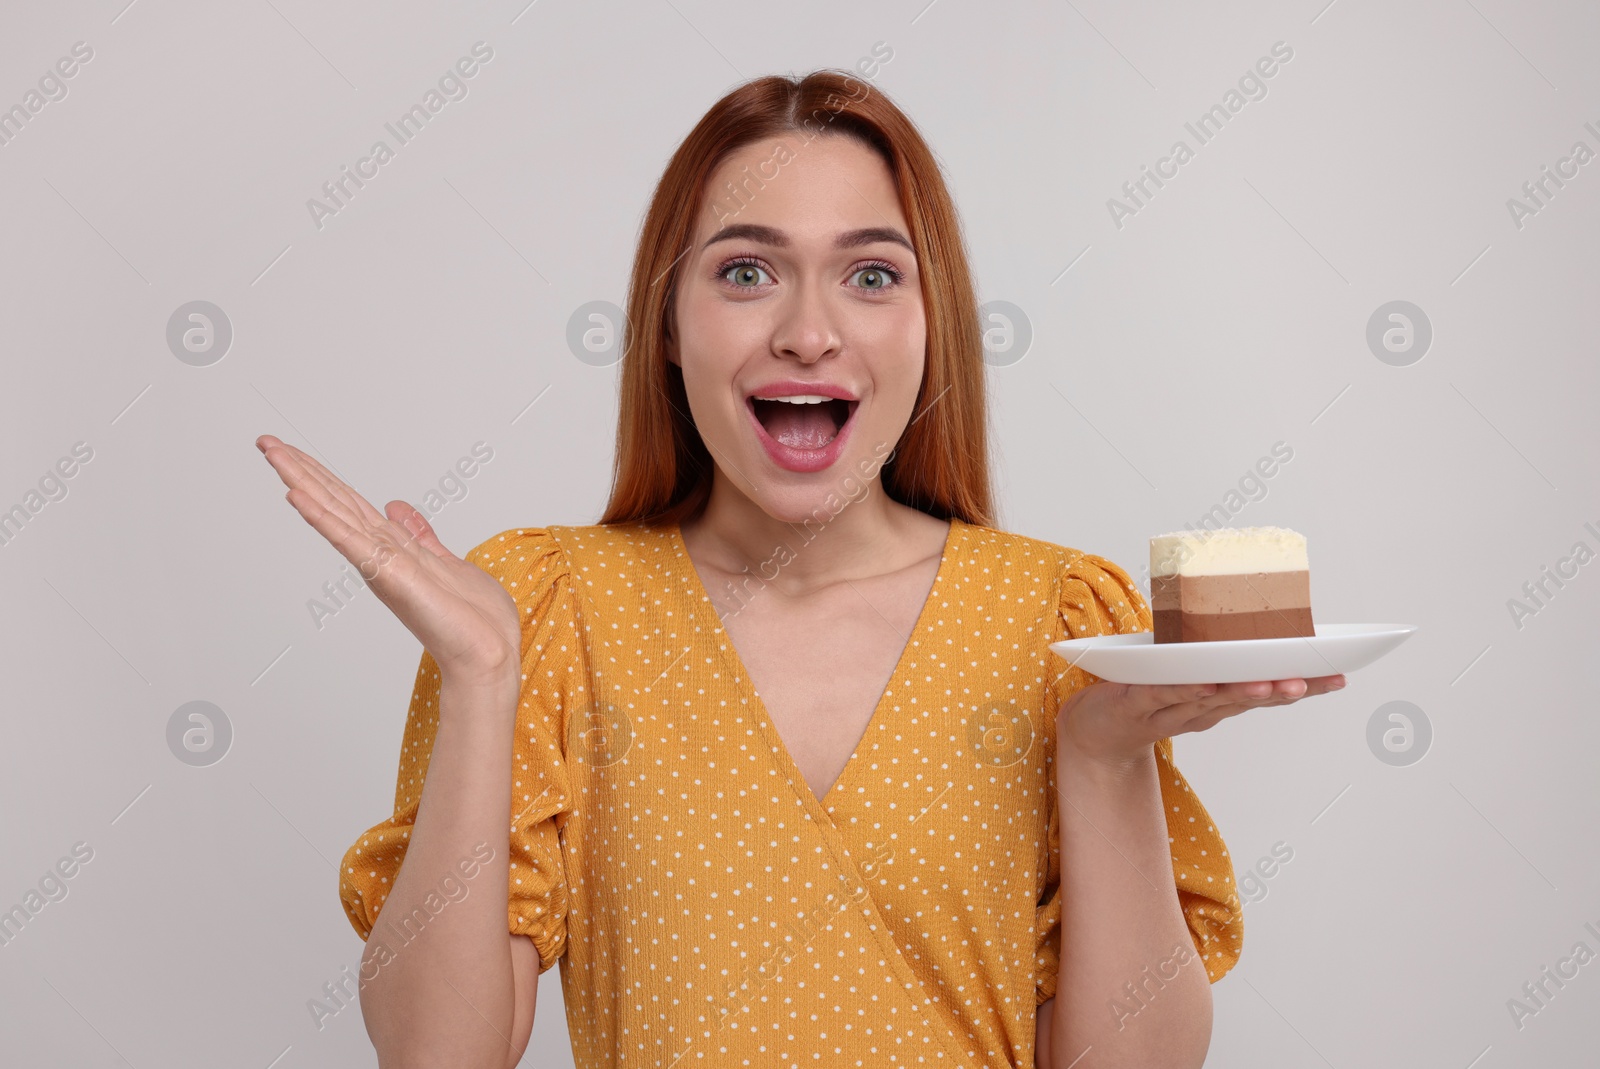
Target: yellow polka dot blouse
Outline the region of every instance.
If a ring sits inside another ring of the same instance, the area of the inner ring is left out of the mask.
[[[523,610],[522,686],[514,749],[508,930],[531,937],[545,970],[559,961],[569,1033],[577,1067],[828,1065],[1032,1066],[1037,1006],[1056,993],[1060,931],[1058,812],[1053,769],[1056,711],[1069,693],[1098,679],[1046,649],[1056,639],[1152,629],[1150,610],[1127,573],[1104,557],[954,519],[931,592],[861,741],[823,802],[814,796],[762,706],[674,525],[557,526],[506,531],[473,548],[467,558],[501,580]],[[1230,969],[1241,952],[1242,920],[1225,842],[1173,763],[1170,738],[1156,745],[1176,886],[1193,940],[1213,982]],[[393,816],[362,834],[342,860],[340,895],[350,921],[365,940],[372,932],[405,854],[437,728],[440,676],[424,652],[405,725]]]

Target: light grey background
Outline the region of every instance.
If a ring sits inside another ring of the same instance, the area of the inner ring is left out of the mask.
[[[0,1061],[15,1065],[308,1067],[374,1064],[356,1008],[317,1026],[306,1004],[362,952],[337,900],[335,862],[360,831],[387,815],[418,644],[366,593],[317,629],[306,606],[342,562],[295,514],[251,440],[266,431],[315,450],[372,500],[420,499],[479,440],[495,455],[434,521],[458,553],[508,526],[594,522],[608,493],[617,368],[580,362],[566,346],[567,318],[587,301],[623,302],[636,228],[668,154],[712,102],[745,77],[855,64],[883,41],[894,53],[873,80],[913,116],[948,169],[985,301],[1011,301],[1032,325],[1032,348],[992,366],[1002,527],[1105,555],[1140,575],[1150,535],[1198,521],[1280,440],[1294,455],[1231,522],[1288,525],[1308,534],[1319,621],[1418,623],[1419,633],[1336,695],[1237,719],[1177,742],[1178,762],[1220,825],[1241,873],[1281,842],[1294,853],[1248,907],[1243,961],[1217,986],[1213,1066],[1571,1066],[1595,1059],[1600,960],[1586,966],[1519,1028],[1507,1003],[1600,924],[1594,644],[1600,564],[1588,563],[1518,626],[1507,603],[1581,541],[1600,550],[1593,408],[1600,162],[1589,163],[1519,228],[1506,202],[1581,141],[1600,151],[1600,9],[1583,2],[1308,0],[1302,3],[759,4],[351,3],[110,0],[8,6],[0,39],[0,107],[11,107],[79,40],[94,56],[0,152],[0,347],[5,359],[0,508],[12,507],[80,440],[94,456],[0,553],[5,679],[0,906],[10,908],[78,841],[95,855],[0,954]],[[305,205],[479,40],[495,58],[320,230]],[[1266,88],[1119,229],[1107,205],[1280,40],[1294,51]],[[233,324],[231,349],[207,368],[180,362],[165,342],[168,317],[193,300],[213,301]],[[168,718],[195,699],[217,704],[235,733],[223,761],[194,768],[168,751]],[[1421,307],[1435,336],[1421,361],[1392,367],[1367,347],[1368,317],[1395,299]],[[1391,700],[1420,707],[1434,730],[1426,759],[1397,768],[1368,750],[1368,719]],[[548,974],[528,1064],[570,1065],[557,974]]]

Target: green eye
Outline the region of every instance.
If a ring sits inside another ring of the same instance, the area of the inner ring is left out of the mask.
[[[738,261],[730,264],[719,272],[719,276],[730,282],[738,288],[754,288],[767,273],[758,265],[748,261]]]
[[[867,290],[885,290],[898,285],[904,280],[902,273],[887,263],[870,263],[856,270],[851,278],[865,277],[866,281],[860,284],[860,288]]]

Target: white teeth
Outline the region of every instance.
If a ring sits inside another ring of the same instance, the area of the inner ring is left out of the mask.
[[[760,398],[755,399],[773,401],[779,401],[794,404],[817,404],[827,402],[834,399],[821,395],[793,395],[780,397]]]

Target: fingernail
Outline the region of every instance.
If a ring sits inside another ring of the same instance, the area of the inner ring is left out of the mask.
[[[1329,684],[1329,690],[1336,690],[1341,689],[1346,685],[1346,681],[1342,677],[1340,679]]]

